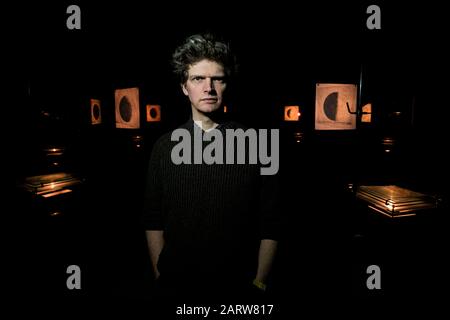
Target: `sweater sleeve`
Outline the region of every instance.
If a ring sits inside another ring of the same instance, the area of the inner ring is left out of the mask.
[[[281,215],[279,211],[280,205],[279,174],[273,175],[265,175],[261,176],[260,203],[260,235],[261,239],[267,239],[278,240],[280,236],[282,223]]]
[[[162,139],[158,139],[155,143],[152,150],[148,166],[147,173],[142,216],[142,223],[145,230],[163,230],[162,203],[162,186],[161,171],[162,143]]]

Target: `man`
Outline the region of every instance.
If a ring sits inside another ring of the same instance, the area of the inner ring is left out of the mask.
[[[203,162],[177,163],[174,159],[174,151],[177,144],[174,132],[180,129],[194,138],[187,144],[195,149],[195,136],[202,136],[201,145],[202,151],[219,134],[223,134],[224,138],[221,152],[231,152],[225,146],[230,142],[225,139],[226,130],[245,129],[237,123],[221,120],[224,95],[235,72],[235,60],[228,45],[215,39],[209,35],[195,35],[188,38],[173,54],[174,73],[179,77],[182,91],[191,101],[192,119],[176,130],[161,137],[154,145],[149,164],[144,211],[144,221],[152,265],[158,287],[162,294],[183,297],[225,297],[243,295],[254,290],[264,292],[276,251],[279,228],[279,219],[276,211],[278,203],[276,176],[261,175],[257,164],[232,164],[221,162],[210,164]],[[182,157],[195,158],[195,152],[189,152]]]

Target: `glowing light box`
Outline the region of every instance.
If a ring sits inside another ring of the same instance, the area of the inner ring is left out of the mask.
[[[157,122],[161,121],[161,107],[158,105],[152,105],[148,104],[147,106],[146,104],[146,118],[147,122]]]
[[[45,198],[55,196],[61,194],[72,192],[71,188],[82,183],[82,180],[76,177],[70,173],[61,172],[57,173],[27,177],[23,185],[24,189],[30,192],[35,195],[41,196]]]
[[[377,185],[365,186],[358,186],[356,190],[356,197],[367,202],[369,207],[375,211],[392,218],[415,215],[420,210],[437,208],[439,200],[436,196],[426,194],[414,191],[394,185],[376,186]]]
[[[90,100],[91,110],[91,124],[95,125],[97,124],[101,124],[102,122],[101,111],[101,107],[100,100],[96,99],[92,99]]]
[[[299,106],[285,106],[284,109],[284,120],[287,121],[299,121],[301,114],[299,110]]]
[[[357,86],[353,84],[342,84],[316,83],[316,89],[315,112],[315,130],[351,130],[356,129],[356,115],[351,113],[356,113],[357,101]]]
[[[128,88],[126,89],[115,89],[115,108],[116,124],[116,128],[138,129],[140,126],[139,99],[139,88]]]

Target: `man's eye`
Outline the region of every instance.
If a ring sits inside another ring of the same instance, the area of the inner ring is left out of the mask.
[[[192,80],[192,81],[197,82],[199,82],[203,80],[203,78],[201,77],[194,77]]]

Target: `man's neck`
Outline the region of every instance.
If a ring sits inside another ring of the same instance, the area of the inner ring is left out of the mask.
[[[217,123],[210,118],[204,114],[200,113],[196,110],[193,107],[192,115],[193,121],[201,128],[205,131],[209,131],[213,129],[218,126],[218,123]]]

